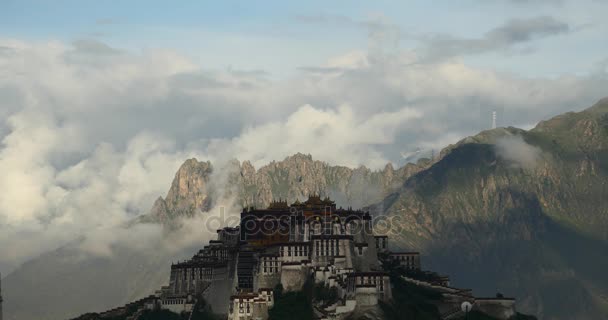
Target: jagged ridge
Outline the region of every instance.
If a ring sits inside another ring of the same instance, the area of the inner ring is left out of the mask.
[[[208,162],[200,162],[196,159],[189,159],[178,169],[171,187],[166,197],[157,199],[148,218],[155,221],[168,221],[179,216],[192,216],[196,210],[205,211],[211,208],[214,202],[221,198],[233,199],[237,207],[267,207],[273,199],[285,199],[290,202],[303,199],[312,194],[328,195],[340,204],[359,207],[376,202],[400,187],[407,178],[428,166],[429,162],[425,160],[396,169],[389,162],[383,170],[373,171],[363,166],[354,169],[342,166],[333,166],[321,161],[313,160],[312,156],[299,153],[279,161],[273,162],[256,170],[249,160],[241,162],[234,160],[216,169]]]

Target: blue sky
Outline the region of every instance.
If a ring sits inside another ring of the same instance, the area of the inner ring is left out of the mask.
[[[529,76],[552,76],[570,73],[590,73],[595,65],[608,56],[608,27],[604,17],[608,9],[606,1],[497,0],[491,1],[472,0],[464,1],[230,1],[178,1],[179,5],[172,1],[26,1],[2,0],[0,4],[0,36],[24,39],[56,39],[66,41],[93,38],[111,45],[135,51],[156,48],[172,49],[189,56],[207,67],[250,69],[263,69],[275,76],[284,76],[293,72],[299,67],[319,64],[331,57],[346,51],[369,46],[366,29],[353,23],[306,21],[301,17],[339,17],[356,22],[379,20],[400,28],[399,49],[410,49],[420,45],[419,36],[446,35],[465,38],[479,38],[486,32],[512,19],[522,19],[540,16],[550,16],[568,23],[574,31],[569,34],[545,38],[523,46],[519,50],[526,53],[492,52],[465,56],[466,61],[471,64]]]

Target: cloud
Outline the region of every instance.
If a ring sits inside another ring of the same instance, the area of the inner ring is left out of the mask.
[[[15,144],[8,144],[0,155],[0,171],[8,173],[0,181],[0,185],[7,190],[0,199],[0,244],[0,252],[4,268],[12,267],[30,257],[38,255],[86,235],[86,239],[96,239],[97,245],[90,245],[91,241],[84,247],[96,253],[103,253],[104,249],[94,249],[110,245],[105,241],[100,241],[99,234],[104,234],[115,243],[123,239],[129,244],[136,234],[140,241],[149,237],[155,228],[127,230],[122,227],[139,214],[145,213],[159,194],[164,194],[176,169],[184,159],[196,155],[177,151],[171,143],[153,135],[140,134],[130,141],[125,151],[119,152],[110,144],[102,143],[85,159],[63,169],[54,168],[49,162],[48,154],[50,150],[59,148],[63,141],[71,139],[72,135],[61,130],[54,131],[48,128],[37,128],[38,133],[24,136],[21,131],[15,131],[7,138]]]
[[[416,40],[421,43],[421,47],[415,50],[418,59],[430,60],[443,59],[456,56],[478,54],[492,51],[509,50],[516,46],[542,38],[570,33],[582,27],[573,28],[567,23],[550,16],[540,16],[529,18],[519,18],[508,20],[501,25],[487,32],[480,38],[462,38],[446,34],[424,35],[410,32],[393,23],[385,15],[375,15],[362,20],[358,20],[339,15],[319,14],[317,15],[302,15],[296,16],[296,21],[312,24],[319,24],[360,28],[367,31],[370,46],[369,51],[375,54],[388,52],[393,53],[398,49],[400,40],[404,38]],[[552,0],[541,1],[527,0],[510,0],[515,3],[560,2]],[[321,71],[313,67],[304,68],[313,71]]]
[[[542,151],[540,149],[525,142],[521,136],[509,136],[498,139],[495,143],[496,155],[510,163],[514,166],[526,169],[534,169],[538,164],[541,159],[541,155]]]
[[[501,122],[507,124],[532,123],[559,113],[590,105],[604,95],[608,82],[605,72],[584,76],[566,76],[550,79],[520,77],[472,67],[456,59],[427,61],[410,51],[355,50],[332,58],[310,70],[302,71],[285,79],[270,80],[263,71],[220,70],[207,68],[171,50],[146,50],[136,53],[91,40],[66,43],[56,41],[40,42],[0,39],[0,111],[0,173],[0,267],[5,273],[31,258],[89,233],[90,239],[82,250],[104,255],[117,243],[131,243],[135,233],[153,244],[154,227],[133,231],[117,231],[115,240],[107,239],[107,231],[122,226],[139,214],[147,212],[157,197],[166,193],[175,172],[184,159],[194,157],[216,163],[232,158],[253,160],[257,166],[297,152],[310,153],[316,158],[335,164],[366,165],[381,169],[387,161],[398,162],[402,150],[437,148],[488,127],[491,110],[504,110]],[[495,32],[505,39],[526,39],[525,35],[513,36],[506,29]],[[556,32],[553,28],[527,27],[537,30],[530,37]]]
[[[504,25],[492,30],[486,34],[486,40],[496,42],[505,45],[514,44],[529,41],[535,38],[550,36],[570,32],[570,27],[566,22],[559,21],[552,17],[545,16],[528,19],[514,19],[509,21]]]
[[[113,258],[116,248],[125,248],[140,253],[148,253],[156,255],[171,256],[188,248],[200,249],[201,244],[217,238],[216,230],[225,226],[236,226],[240,217],[240,209],[233,206],[234,200],[226,197],[217,201],[218,205],[206,212],[189,217],[182,217],[175,221],[170,229],[154,223],[146,223],[111,225],[95,228],[79,239],[76,246],[80,252],[82,258],[89,256],[108,258]],[[187,254],[192,254],[186,250]]]
[[[537,17],[524,19],[513,19],[485,33],[481,38],[475,39],[466,39],[445,35],[440,35],[429,37],[425,40],[427,44],[421,53],[426,57],[430,59],[436,59],[442,57],[448,57],[472,54],[476,54],[493,51],[510,49],[514,46],[532,41],[532,40],[569,33],[573,30],[568,23],[561,21],[549,16],[541,16]]]
[[[336,110],[322,110],[306,105],[299,108],[285,120],[247,128],[237,137],[230,140],[216,140],[209,146],[209,153],[218,155],[224,152],[229,156],[238,155],[240,159],[248,159],[257,167],[264,165],[271,159],[281,159],[288,155],[294,154],[303,150],[315,154],[317,159],[354,167],[364,164],[377,168],[385,165],[389,160],[377,151],[373,150],[369,145],[392,145],[400,127],[422,116],[421,112],[408,108],[404,108],[394,112],[381,112],[368,117],[360,117],[349,105],[342,105]]]

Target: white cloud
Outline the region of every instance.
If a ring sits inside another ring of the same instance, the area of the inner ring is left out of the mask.
[[[457,60],[423,62],[410,52],[367,54],[359,50],[329,60],[314,72],[304,71],[288,79],[269,81],[262,72],[244,72],[236,70],[206,70],[173,51],[150,50],[135,54],[92,41],[73,43],[0,40],[0,113],[4,120],[0,125],[0,257],[0,268],[10,270],[23,261],[88,233],[92,239],[103,239],[96,234],[122,224],[149,209],[155,198],[166,193],[175,172],[184,159],[192,157],[214,161],[231,158],[254,160],[256,166],[298,152],[311,153],[313,157],[337,164],[383,167],[386,161],[398,160],[400,151],[433,147],[488,127],[491,110],[504,109],[503,123],[531,123],[561,112],[589,105],[604,95],[608,80],[603,72],[589,77],[571,76],[554,79],[530,79],[470,67]],[[102,254],[112,245],[87,248]],[[144,238],[155,231],[141,229]],[[129,242],[129,233],[116,238]],[[332,72],[318,72],[325,67]]]
[[[259,126],[247,128],[240,136],[230,140],[215,140],[209,149],[209,154],[220,155],[225,152],[229,157],[236,155],[241,159],[251,160],[255,167],[260,167],[272,159],[280,159],[303,150],[315,155],[317,159],[354,167],[364,164],[377,168],[385,165],[389,160],[379,152],[371,147],[378,144],[389,145],[393,143],[399,129],[413,120],[422,117],[421,112],[408,108],[404,108],[395,112],[384,112],[375,114],[370,117],[360,117],[349,105],[342,105],[336,110],[323,110],[315,108],[309,105],[304,105],[283,121],[272,122]]]
[[[152,229],[125,230],[120,227],[138,215],[147,211],[157,196],[165,193],[175,171],[184,159],[197,155],[176,150],[172,144],[158,137],[142,134],[132,138],[124,152],[119,152],[110,144],[102,143],[86,158],[64,169],[58,169],[45,162],[49,158],[43,153],[50,145],[47,139],[24,152],[23,148],[28,142],[16,141],[19,148],[6,146],[0,158],[0,168],[8,174],[0,180],[0,185],[7,190],[0,199],[0,229],[3,236],[0,236],[0,254],[7,259],[2,261],[12,267],[23,260],[40,254],[72,240],[78,236],[85,235],[90,239],[83,245],[93,252],[104,253],[104,249],[93,249],[91,239],[99,240],[98,234],[111,230],[116,231],[107,233],[113,242],[100,242],[96,248],[107,246],[122,239],[129,243],[137,233],[141,237],[136,243],[149,237]],[[37,139],[37,135],[28,138]]]
[[[534,169],[540,160],[542,151],[538,148],[529,144],[520,136],[507,136],[499,139],[495,142],[496,154],[503,159],[511,163],[511,165],[527,169]]]

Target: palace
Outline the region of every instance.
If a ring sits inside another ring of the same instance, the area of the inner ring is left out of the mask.
[[[332,304],[313,307],[316,319],[345,319],[354,314],[376,308],[380,301],[387,302],[392,299],[392,287],[389,275],[383,268],[383,263],[390,263],[421,277],[417,279],[402,277],[406,281],[440,292],[448,302],[441,309],[443,320],[458,316],[459,304],[466,301],[475,304],[481,310],[501,319],[507,319],[514,314],[514,299],[503,298],[475,299],[469,290],[449,287],[449,277],[421,270],[420,254],[416,252],[389,252],[389,237],[374,234],[373,222],[369,212],[347,208],[339,208],[328,198],[312,195],[305,201],[297,201],[291,205],[282,200],[272,202],[267,209],[246,208],[242,210],[240,224],[235,227],[228,227],[217,230],[217,240],[213,240],[190,259],[172,264],[168,285],[163,287],[154,295],[122,308],[113,309],[103,314],[112,316],[138,304],[141,312],[145,309],[165,309],[178,313],[192,313],[199,297],[203,297],[216,313],[230,320],[268,319],[270,310],[275,304],[274,290],[281,287],[283,292],[301,291],[307,282],[332,289],[338,298]]]
[[[343,318],[358,308],[376,305],[379,300],[390,300],[391,288],[388,275],[382,269],[377,255],[381,253],[388,253],[388,237],[374,234],[371,216],[367,211],[339,208],[328,198],[312,195],[304,202],[297,201],[291,205],[281,200],[272,202],[267,209],[243,208],[239,227],[218,229],[218,239],[212,241],[189,260],[171,265],[170,284],[158,291],[161,307],[177,312],[191,310],[196,296],[208,292],[214,292],[212,300],[220,296],[219,292],[225,293],[226,301],[213,301],[214,311],[225,306],[228,319],[265,319],[273,303],[273,289],[280,284],[285,292],[301,290],[305,282],[310,279],[338,289],[339,294],[347,303],[333,308],[330,313],[336,318]],[[419,262],[417,254],[411,253],[412,258]],[[412,263],[412,268],[419,268],[419,264]]]

